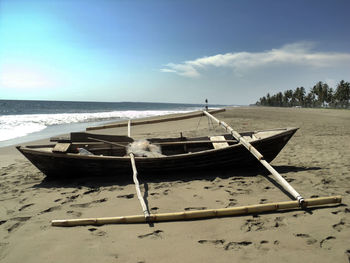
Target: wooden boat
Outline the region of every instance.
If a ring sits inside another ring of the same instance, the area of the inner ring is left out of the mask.
[[[60,138],[56,144],[28,146],[18,146],[17,149],[33,164],[48,177],[92,177],[112,176],[122,180],[130,180],[132,171],[131,158],[126,149],[127,145],[133,142],[132,138],[125,136],[117,136],[82,133],[71,133],[71,137],[64,140]],[[172,172],[177,171],[184,171],[188,172],[201,169],[220,169],[228,167],[235,169],[250,167],[259,167],[260,163],[247,149],[230,134],[225,134],[220,136],[191,138],[184,137],[172,138],[153,138],[147,139],[151,144],[160,146],[162,155],[157,157],[135,157],[137,169],[140,175]],[[281,128],[279,129],[240,133],[240,135],[260,152],[267,162],[271,162],[278,154],[297,130],[297,128]],[[90,155],[80,154],[77,149],[83,149],[88,151]]]
[[[229,134],[211,137],[191,138],[168,138],[164,139],[156,138],[141,142],[134,142],[130,135],[131,121],[119,125],[128,126],[128,136],[113,136],[107,139],[105,135],[94,135],[85,133],[77,134],[72,134],[69,140],[63,140],[59,139],[57,145],[24,147],[17,147],[29,160],[45,173],[50,176],[75,175],[103,176],[112,175],[121,179],[129,179],[131,169],[136,191],[143,212],[143,216],[131,216],[96,218],[83,218],[51,221],[53,226],[66,226],[153,222],[170,221],[229,216],[289,209],[298,207],[305,208],[311,206],[330,204],[336,204],[341,202],[341,196],[305,199],[269,164],[278,154],[297,130],[297,128],[288,128],[242,133],[237,132],[224,122],[217,119],[206,110],[202,113],[224,128]],[[275,181],[291,196],[297,201],[283,202],[240,207],[202,210],[172,213],[151,214],[142,194],[137,176],[139,170],[144,175],[150,172],[162,172],[170,177],[172,173],[165,173],[182,170],[189,171],[203,169],[215,169],[227,167],[233,167],[234,169],[245,168],[246,166],[255,167],[260,165],[264,166],[270,173]],[[78,154],[77,147],[83,147],[89,155]],[[143,153],[138,150],[141,144],[143,152],[146,145],[150,152]],[[147,156],[134,157],[141,153]],[[163,147],[162,152],[158,151],[159,146]],[[98,126],[92,129],[100,129]],[[78,142],[84,140],[84,144]],[[156,154],[152,151],[156,148]],[[133,125],[143,124],[140,122]]]

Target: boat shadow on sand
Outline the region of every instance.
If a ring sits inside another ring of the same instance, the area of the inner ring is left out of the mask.
[[[211,182],[217,178],[222,179],[227,179],[237,177],[249,177],[264,176],[279,188],[279,185],[269,176],[269,172],[262,167],[258,169],[255,168],[231,171],[230,170],[224,171],[208,170],[204,171],[190,172],[182,171],[184,172],[177,172],[162,174],[138,174],[139,181],[143,184],[151,183],[172,182],[189,182],[194,180],[207,181]],[[35,188],[65,188],[84,187],[95,188],[113,186],[117,185],[122,186],[133,184],[132,175],[132,171],[130,171],[130,180],[120,180],[119,178],[111,176],[99,177],[84,177],[71,178],[67,177],[57,178],[46,177],[39,183],[33,186]],[[320,167],[308,167],[288,166],[284,165],[278,166],[279,165],[273,167],[282,174],[293,172],[294,173],[306,171],[320,170]]]

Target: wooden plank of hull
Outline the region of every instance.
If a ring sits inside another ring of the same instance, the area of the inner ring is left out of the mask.
[[[121,180],[130,180],[130,173],[131,169],[130,158],[126,157],[90,156],[83,156],[72,154],[58,154],[41,152],[24,148],[18,147],[21,152],[40,170],[48,176],[62,177],[67,176],[71,177],[92,176],[108,176],[112,175],[117,177]],[[150,158],[136,157],[139,172],[141,177],[145,174],[152,173],[161,173],[184,170],[189,172],[200,169],[215,169],[225,167],[233,167],[237,169],[247,166],[260,166],[260,163],[240,144],[236,144],[222,149],[214,150],[209,150],[195,153],[170,156],[158,158]],[[265,157],[268,162],[272,161],[282,149],[297,129],[292,129],[272,137],[256,141],[252,143]]]

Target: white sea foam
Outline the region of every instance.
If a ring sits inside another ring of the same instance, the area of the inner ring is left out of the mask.
[[[29,134],[43,130],[49,126],[76,123],[81,123],[103,121],[114,120],[131,119],[163,115],[167,114],[188,112],[190,110],[174,110],[162,111],[158,110],[138,111],[130,111],[116,111],[108,112],[86,113],[75,113],[53,114],[38,114],[16,115],[10,115],[0,116],[0,141],[8,140],[19,137],[25,136]]]

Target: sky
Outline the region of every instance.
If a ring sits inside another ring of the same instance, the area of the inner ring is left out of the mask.
[[[0,0],[0,99],[58,100],[75,101],[116,101],[194,103],[203,103],[206,98],[213,104],[247,105],[255,102],[264,95],[303,86],[307,91],[318,81],[324,81],[334,88],[340,80],[350,81],[350,22],[348,14],[350,7],[350,0],[284,0],[236,0],[232,1],[180,0],[25,0]]]

